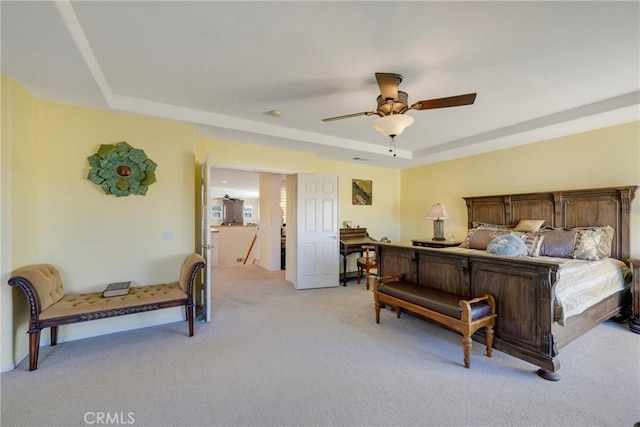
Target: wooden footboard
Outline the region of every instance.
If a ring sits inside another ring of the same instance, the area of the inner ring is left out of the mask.
[[[471,282],[473,294],[492,293],[496,301],[496,311],[501,314],[495,329],[495,348],[538,366],[546,371],[555,372],[559,369],[558,344],[553,332],[554,315],[553,288],[557,279],[558,265],[533,264],[508,260],[472,258]]]

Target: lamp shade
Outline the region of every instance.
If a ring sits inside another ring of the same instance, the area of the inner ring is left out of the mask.
[[[400,114],[394,114],[381,117],[374,121],[373,125],[373,129],[380,132],[388,137],[401,135],[405,129],[414,123],[414,118],[408,115]]]
[[[435,203],[437,204],[432,205],[427,214],[427,218],[430,219],[434,219],[438,220],[448,218],[448,213],[445,206],[439,203]]]

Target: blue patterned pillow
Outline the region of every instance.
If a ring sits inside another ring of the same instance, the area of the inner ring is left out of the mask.
[[[515,235],[508,234],[495,237],[487,244],[487,252],[497,255],[504,256],[524,256],[528,255],[527,247],[521,238]]]

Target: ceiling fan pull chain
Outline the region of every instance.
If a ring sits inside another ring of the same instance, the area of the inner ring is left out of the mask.
[[[391,135],[390,138],[389,153],[393,152],[393,156],[396,157],[396,146],[395,135]]]

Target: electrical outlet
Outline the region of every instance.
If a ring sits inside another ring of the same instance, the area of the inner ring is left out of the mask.
[[[167,230],[163,232],[163,240],[173,240],[175,239],[175,235],[174,231],[170,230]]]
[[[243,262],[243,258],[237,258],[236,261],[239,262]]]

